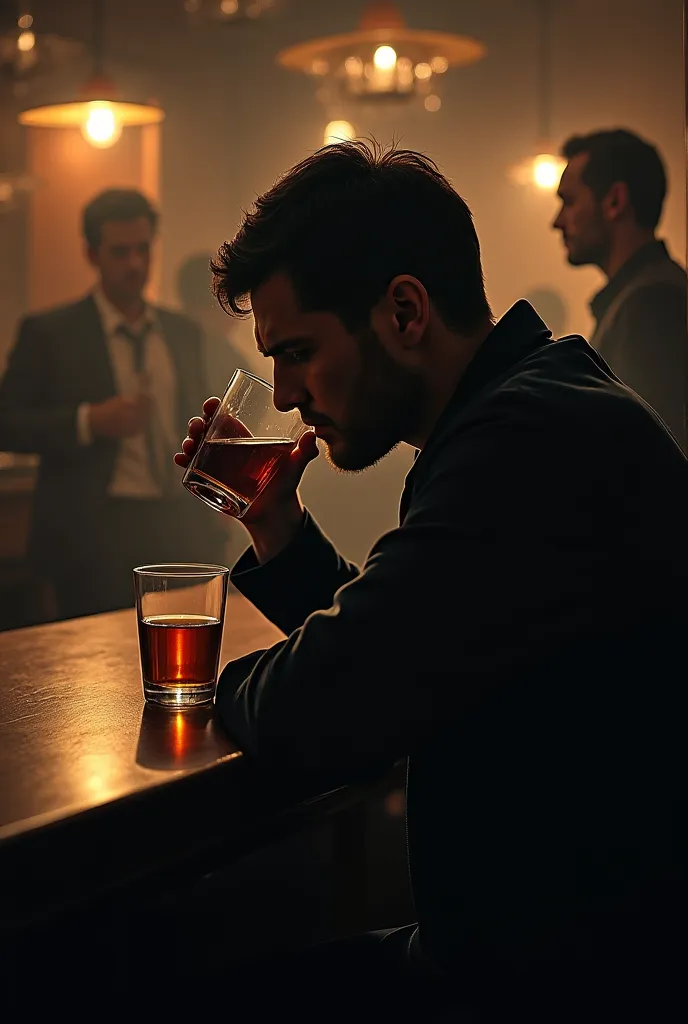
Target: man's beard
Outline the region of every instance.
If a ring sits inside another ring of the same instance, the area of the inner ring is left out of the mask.
[[[357,335],[362,356],[360,376],[355,393],[351,395],[352,407],[350,422],[337,432],[337,440],[326,446],[326,456],[333,468],[346,472],[359,472],[377,463],[399,445],[402,440],[412,432],[419,413],[423,392],[422,379],[398,364],[387,354],[373,329],[366,329]]]
[[[573,266],[582,266],[591,265],[599,267],[603,267],[608,260],[610,244],[609,240],[606,236],[604,225],[600,217],[598,222],[594,226],[594,238],[581,244],[572,250],[568,250],[568,263]]]

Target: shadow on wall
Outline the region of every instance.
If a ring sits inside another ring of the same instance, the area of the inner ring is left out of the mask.
[[[551,331],[554,338],[559,338],[565,335],[569,313],[567,305],[561,294],[552,288],[544,286],[532,289],[524,297],[535,309]]]

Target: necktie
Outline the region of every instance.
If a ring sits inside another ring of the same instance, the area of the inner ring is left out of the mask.
[[[162,425],[156,422],[156,413],[154,397],[152,395],[153,405],[145,433],[147,459],[152,477],[165,494],[171,489],[170,474],[166,473],[167,468],[164,447],[162,440]],[[127,338],[132,347],[133,365],[135,372],[141,379],[145,375],[145,354],[147,337],[153,325],[147,320],[139,331],[135,331],[126,324],[122,324],[117,328],[117,333]]]

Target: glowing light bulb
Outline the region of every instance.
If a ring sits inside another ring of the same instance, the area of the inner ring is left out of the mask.
[[[373,58],[373,63],[376,69],[383,71],[389,71],[395,67],[397,60],[397,55],[395,50],[391,46],[383,45],[376,49]]]
[[[532,169],[532,181],[539,189],[552,191],[558,186],[563,170],[563,162],[560,158],[547,154],[540,154],[534,158]]]
[[[324,146],[335,144],[344,141],[348,141],[354,138],[356,133],[354,126],[349,122],[345,120],[335,120],[328,123],[325,129],[324,136]]]
[[[82,134],[86,141],[97,148],[107,148],[115,144],[121,135],[122,126],[112,105],[108,101],[89,103],[87,115],[82,127]]]
[[[422,81],[426,81],[430,79],[433,73],[430,64],[425,62],[421,62],[415,65],[415,77]]]
[[[24,53],[31,51],[35,45],[35,35],[32,31],[24,30],[19,35],[17,38],[17,48]]]
[[[430,64],[432,71],[438,74],[442,74],[446,72],[449,66],[448,60],[443,56],[436,56],[430,62]]]

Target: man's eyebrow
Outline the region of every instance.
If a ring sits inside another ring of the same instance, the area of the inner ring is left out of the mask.
[[[274,358],[286,350],[296,345],[303,344],[309,340],[302,336],[299,336],[285,339],[275,344],[267,350],[259,340],[258,345],[259,351],[265,358],[269,357]]]

